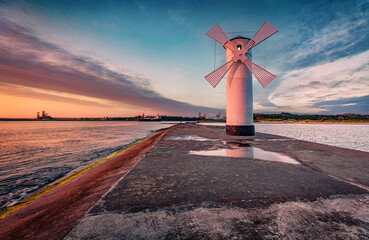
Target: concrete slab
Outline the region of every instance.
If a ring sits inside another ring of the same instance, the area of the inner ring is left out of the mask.
[[[224,128],[184,124],[170,129],[166,136],[153,148],[148,152],[128,175],[111,189],[89,212],[65,239],[144,239],[186,239],[190,238],[205,239],[215,239],[272,238],[279,237],[294,238],[300,236],[318,237],[322,239],[336,237],[357,237],[361,238],[369,236],[369,204],[367,187],[369,178],[367,173],[369,168],[369,153],[338,148],[265,134],[257,134],[251,137],[226,136]],[[234,146],[245,147],[255,146],[268,150],[273,150],[295,158],[303,164],[298,165],[247,158],[189,155],[190,151],[207,150],[223,148],[232,150]],[[335,206],[338,202],[340,206],[339,211]],[[362,187],[354,186],[359,183]]]

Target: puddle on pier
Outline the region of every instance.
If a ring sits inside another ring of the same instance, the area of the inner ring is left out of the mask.
[[[179,135],[177,136],[169,136],[165,137],[165,140],[169,140],[184,141],[215,141],[218,139],[211,139],[198,136],[194,135]]]
[[[264,150],[256,147],[248,146],[246,147],[233,147],[229,149],[221,149],[201,151],[190,151],[189,154],[197,155],[210,156],[222,156],[229,157],[244,158],[255,159],[280,162],[292,164],[300,164],[298,161],[286,155],[279,153]]]
[[[256,159],[270,161],[274,161],[292,164],[300,164],[298,161],[286,155],[279,153],[268,151],[255,147],[254,147],[247,143],[233,142],[234,141],[229,142],[223,141],[221,142],[225,145],[229,144],[233,146],[228,149],[221,149],[201,151],[190,151],[189,154],[197,155],[210,156],[219,156],[232,157],[243,158]],[[202,137],[195,135],[176,135],[172,136],[165,136],[164,138],[165,140],[186,141],[216,141],[219,139],[211,139]],[[287,141],[293,139],[253,139],[256,141]]]

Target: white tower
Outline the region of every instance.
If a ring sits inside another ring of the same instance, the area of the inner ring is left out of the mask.
[[[253,98],[252,75],[251,71],[241,61],[237,61],[230,69],[227,74],[226,89],[226,132],[231,135],[254,135],[253,114]],[[251,40],[240,36],[230,40],[230,41],[235,43],[239,52],[242,48]],[[228,49],[226,49],[227,62],[231,60],[234,55],[232,51]],[[247,59],[251,61],[252,59],[252,53],[250,49],[246,54]]]
[[[262,86],[266,87],[276,76],[255,64],[251,61],[252,57],[251,48],[255,46],[278,31],[273,26],[265,22],[252,39],[246,38],[240,36],[229,40],[217,23],[205,34],[224,46],[226,50],[227,62],[204,78],[215,88],[216,86],[228,71],[227,77],[226,90],[226,132],[230,135],[241,135],[243,136],[254,135],[253,114],[253,100],[252,73],[253,73]]]

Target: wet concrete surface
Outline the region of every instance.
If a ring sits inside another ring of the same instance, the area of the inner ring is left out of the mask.
[[[294,159],[284,154],[263,150],[263,149],[251,146],[252,145],[244,146],[247,144],[237,145],[232,144],[229,148],[224,149],[222,148],[214,150],[210,150],[190,151],[189,153],[194,155],[211,156],[217,156],[232,157],[243,158],[263,160],[268,161],[272,161],[288,163],[293,164],[302,164]]]
[[[225,134],[224,127],[214,127],[189,124],[172,127],[168,132],[140,161],[137,165],[100,200],[68,235],[66,239],[206,239],[284,238],[291,239],[304,237],[325,239],[338,238],[369,238],[369,206],[368,185],[369,153],[334,147],[260,133],[249,137],[230,136]],[[280,153],[295,159],[302,164],[293,164],[271,161],[263,161],[250,157],[203,156],[190,154],[190,151],[198,151],[222,149],[233,149],[236,147],[255,147]]]

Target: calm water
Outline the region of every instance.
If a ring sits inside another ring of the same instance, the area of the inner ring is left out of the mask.
[[[278,135],[314,142],[335,146],[369,152],[369,125],[353,124],[255,124],[255,130],[260,132]]]
[[[278,123],[274,124],[266,123],[255,123],[255,131],[265,133],[283,136],[324,144],[340,147],[352,149],[369,152],[369,125],[361,124],[298,124]],[[203,125],[225,126],[225,123],[200,123]]]
[[[170,126],[159,122],[111,122],[107,121],[99,122],[85,121],[87,122],[0,122],[0,209],[13,204],[20,200],[32,192],[63,176],[72,171],[94,163],[107,157],[128,144],[143,138],[153,133],[153,131]]]

